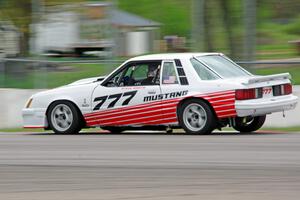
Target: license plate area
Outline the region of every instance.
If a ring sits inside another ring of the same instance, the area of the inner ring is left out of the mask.
[[[262,90],[263,98],[266,98],[274,96],[273,95],[273,91],[272,87],[263,87]]]

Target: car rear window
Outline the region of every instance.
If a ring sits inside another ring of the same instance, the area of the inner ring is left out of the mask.
[[[193,58],[190,60],[192,65],[197,73],[201,80],[212,80],[219,79],[219,77],[204,65],[196,59],[194,58]]]
[[[250,73],[243,69],[239,66],[233,62],[226,58],[222,56],[218,55],[210,55],[208,56],[201,56],[197,57],[197,59],[206,65],[211,69],[217,73],[219,75],[224,78],[231,78],[245,76],[250,76]]]

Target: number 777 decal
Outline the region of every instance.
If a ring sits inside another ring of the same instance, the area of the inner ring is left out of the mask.
[[[112,99],[113,100],[109,103],[107,108],[113,108],[118,101],[119,101],[121,97],[128,97],[122,102],[122,106],[126,105],[130,104],[129,103],[135,95],[136,95],[137,91],[129,91],[131,92],[120,93],[111,95],[107,96],[109,95],[94,98],[94,102],[99,102],[93,109],[93,111],[98,110],[99,110],[102,105],[108,100]]]

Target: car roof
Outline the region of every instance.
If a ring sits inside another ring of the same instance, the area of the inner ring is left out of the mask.
[[[176,59],[185,58],[190,59],[188,58],[199,56],[216,55],[223,55],[220,53],[206,53],[193,52],[189,53],[171,53],[157,54],[153,54],[140,56],[134,57],[128,60],[130,61],[134,61],[149,60],[154,60],[171,59]]]

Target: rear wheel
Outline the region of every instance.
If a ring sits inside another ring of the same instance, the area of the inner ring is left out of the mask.
[[[178,112],[179,123],[181,127],[185,130],[186,133],[193,134],[208,134],[212,132],[215,127],[216,122],[214,114],[209,105],[203,101],[196,99],[190,99],[185,102],[179,107]]]
[[[65,101],[57,101],[59,102],[55,102],[50,105],[49,110],[47,114],[47,118],[49,123],[50,128],[56,133],[63,134],[75,134],[77,133],[81,130],[82,126],[82,119],[80,114],[75,106],[71,102]]]
[[[232,127],[236,130],[242,132],[253,132],[261,128],[263,125],[265,121],[266,117],[266,115],[262,115],[264,116],[251,117],[247,117],[241,118],[240,117],[236,118],[235,125]]]

